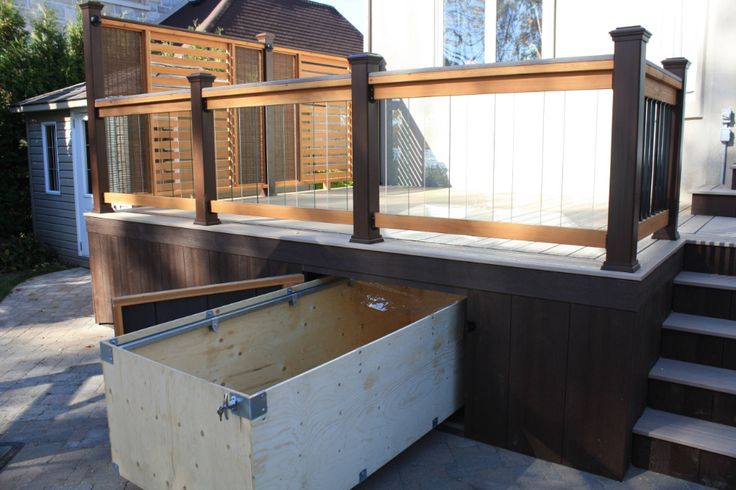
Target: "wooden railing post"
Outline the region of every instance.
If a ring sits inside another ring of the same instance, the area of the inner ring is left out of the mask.
[[[368,80],[369,73],[385,70],[385,61],[379,54],[363,53],[349,56],[351,71],[353,155],[353,203],[354,229],[351,242],[370,244],[383,241],[380,231],[375,225],[375,215],[379,210],[380,170],[380,119],[379,102],[374,100]]]
[[[104,194],[109,191],[109,181],[108,164],[105,131],[105,120],[99,117],[95,105],[95,100],[104,97],[104,87],[102,25],[101,21],[103,4],[95,1],[91,1],[80,5],[82,11],[83,39],[85,63],[86,95],[88,120],[87,125],[88,129],[89,159],[92,177],[93,213],[113,212],[112,206],[104,202]]]
[[[684,119],[684,108],[686,88],[686,75],[690,63],[687,59],[679,57],[662,60],[662,64],[665,69],[682,79],[682,89],[677,92],[676,105],[673,109],[672,138],[671,144],[672,154],[668,176],[667,200],[669,213],[668,225],[654,234],[654,238],[676,240],[680,237],[678,232],[681,178],[683,133]]]
[[[212,225],[220,223],[217,214],[211,211],[211,201],[217,200],[214,121],[213,111],[207,110],[202,94],[202,89],[212,86],[216,77],[212,74],[198,73],[187,76],[191,87],[192,129],[192,158],[196,216],[194,224],[201,225]]]
[[[269,158],[268,141],[269,143],[269,118],[270,108],[264,107],[264,129],[262,133],[263,137],[262,145],[263,149],[264,167],[266,171],[266,181],[268,188],[268,195],[272,196],[277,194],[276,187],[276,171],[273,167],[274,163],[273,158]],[[273,45],[275,38],[275,34],[265,32],[256,35],[256,39],[263,44],[262,61],[263,81],[270,81],[274,80],[274,60]]]
[[[640,267],[637,258],[638,227],[641,196],[640,192],[642,172],[646,53],[646,45],[651,35],[647,30],[640,26],[617,28],[609,34],[614,40],[613,98],[609,206],[606,245],[606,259],[602,269],[629,272],[634,272]]]

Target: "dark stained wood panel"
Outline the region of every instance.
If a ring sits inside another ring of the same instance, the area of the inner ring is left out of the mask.
[[[570,305],[566,303],[514,296],[512,302],[509,383],[509,402],[508,447],[513,450],[554,462],[562,462],[565,390],[568,335],[570,315]]]
[[[693,286],[675,285],[674,289],[673,304],[673,311],[690,314],[729,319],[731,315],[731,292],[726,290],[704,288]]]
[[[507,447],[508,402],[509,360],[509,348],[511,321],[511,296],[493,293],[470,291],[467,298],[467,313],[468,329],[465,339],[464,364],[465,414],[465,434],[469,437],[498,446]]]
[[[623,478],[629,464],[630,430],[621,430],[625,427],[633,427],[630,417],[630,405],[637,385],[633,370],[637,368],[633,354],[637,350],[635,313],[586,306],[572,305],[570,321],[565,408],[563,463],[595,473],[619,479]]]
[[[684,260],[683,269],[688,271],[728,275],[736,275],[736,247],[717,246],[693,244],[687,244],[684,249]]]

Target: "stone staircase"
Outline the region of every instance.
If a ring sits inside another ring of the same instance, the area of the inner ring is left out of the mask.
[[[649,374],[647,407],[634,428],[632,459],[633,465],[717,488],[736,488],[736,321],[731,319],[736,317],[736,277],[687,271],[683,271],[675,278],[673,292],[673,310],[662,326],[660,358]]]

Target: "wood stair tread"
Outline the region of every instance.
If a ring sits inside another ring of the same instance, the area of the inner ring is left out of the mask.
[[[729,394],[736,395],[736,371],[732,370],[664,358],[660,358],[650,372],[648,377],[651,379],[675,383]]]
[[[663,323],[663,328],[698,334],[727,338],[732,339],[736,339],[736,321],[724,319],[688,314],[672,312]]]
[[[685,271],[681,271],[675,278],[673,283],[676,285],[691,286],[736,291],[736,276],[732,276]]]
[[[634,426],[633,433],[718,454],[732,458],[736,458],[736,427],[728,426],[662,411],[647,408]]]

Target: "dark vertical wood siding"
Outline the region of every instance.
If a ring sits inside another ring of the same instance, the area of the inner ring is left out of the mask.
[[[683,251],[672,254],[643,279],[635,280],[519,268],[491,264],[316,243],[255,237],[231,232],[219,234],[214,227],[208,229],[139,223],[132,220],[92,217],[87,220],[91,231],[92,265],[97,319],[111,322],[110,296],[295,272],[316,272],[451,291],[467,295],[467,327],[465,337],[464,378],[466,436],[614,478],[623,478],[629,466],[633,426],[645,407],[648,372],[657,358],[661,323],[671,308],[672,280],[682,267]]]

